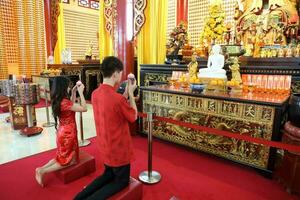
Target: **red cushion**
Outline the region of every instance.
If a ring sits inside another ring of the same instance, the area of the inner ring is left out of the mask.
[[[284,129],[287,133],[291,135],[295,138],[296,138],[300,139],[300,128],[297,127],[293,125],[291,125],[293,124],[289,121],[285,123],[284,128]]]
[[[141,200],[143,195],[143,186],[141,182],[131,177],[130,180],[129,186],[123,189],[123,190],[109,198],[109,200]]]
[[[0,104],[4,104],[9,102],[9,98],[5,96],[1,96],[0,94]]]
[[[83,151],[80,151],[79,156],[79,163],[63,169],[56,172],[56,174],[58,177],[58,178],[62,180],[65,184],[73,181],[78,179],[95,171],[96,169],[95,162],[95,158],[89,154]]]
[[[0,108],[2,111],[3,112],[8,112],[9,110],[9,103],[7,102],[8,103],[0,104]]]

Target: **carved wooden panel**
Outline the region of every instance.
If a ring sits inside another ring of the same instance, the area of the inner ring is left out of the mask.
[[[153,112],[160,116],[168,117],[177,120],[212,128],[230,131],[237,134],[241,134],[264,139],[271,140],[273,132],[273,126],[275,118],[275,107],[269,106],[264,106],[255,104],[235,102],[224,100],[213,99],[189,96],[152,91],[143,91],[143,112]],[[153,135],[160,138],[176,143],[191,147],[195,149],[210,153],[219,156],[259,168],[267,169],[268,165],[270,148],[265,146],[221,136],[212,135],[202,131],[196,131],[191,129],[164,122],[158,121],[153,128]],[[144,131],[148,130],[144,121]]]

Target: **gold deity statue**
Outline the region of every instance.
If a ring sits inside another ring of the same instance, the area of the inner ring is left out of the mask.
[[[299,44],[295,47],[294,52],[294,57],[300,57],[300,44]]]
[[[264,36],[264,45],[273,45],[275,44],[286,45],[286,36],[283,30],[286,30],[292,23],[299,24],[298,12],[296,6],[296,0],[237,0],[235,11],[235,16],[237,32],[241,35],[241,40],[245,46],[250,45],[250,46],[255,44],[253,37],[253,32],[263,34]],[[255,55],[258,55],[258,52],[255,52]],[[292,20],[297,19],[296,22]]]
[[[232,78],[231,81],[236,81],[234,82],[242,83],[242,81],[240,71],[240,66],[238,60],[238,58],[236,57],[234,58],[233,59],[233,64],[229,66],[230,69],[232,74]]]
[[[191,62],[189,63],[187,67],[188,67],[189,74],[189,78],[191,79],[195,79],[197,78],[198,66],[197,57],[197,53],[195,53],[197,52],[193,53]]]
[[[256,58],[260,57],[260,53],[261,49],[264,45],[264,39],[263,41],[264,36],[261,32],[260,34],[257,34],[255,38],[255,43],[254,48],[253,57],[258,57]]]
[[[91,41],[89,41],[89,46],[86,51],[85,54],[85,59],[87,60],[91,60],[92,58],[92,53],[93,45]]]

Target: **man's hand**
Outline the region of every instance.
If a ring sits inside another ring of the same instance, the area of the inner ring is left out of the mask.
[[[72,89],[72,93],[75,93],[77,89],[77,85],[75,85]]]
[[[125,87],[128,87],[128,93],[129,97],[134,97],[134,92],[137,87],[136,82],[136,80],[133,81],[135,82],[129,81],[127,82],[127,86]]]
[[[123,95],[127,100],[128,96],[128,82],[127,80],[126,85]]]
[[[83,94],[84,89],[84,85],[82,84],[78,86],[77,85],[77,89],[79,94]]]

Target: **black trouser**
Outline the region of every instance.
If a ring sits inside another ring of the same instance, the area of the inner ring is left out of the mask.
[[[105,170],[103,174],[95,179],[94,181],[85,188],[78,194],[76,196],[73,200],[97,200],[103,200],[108,198],[114,194],[120,191],[127,186],[128,186],[129,182],[130,174],[130,164],[129,164],[118,167],[112,167],[105,165]]]

